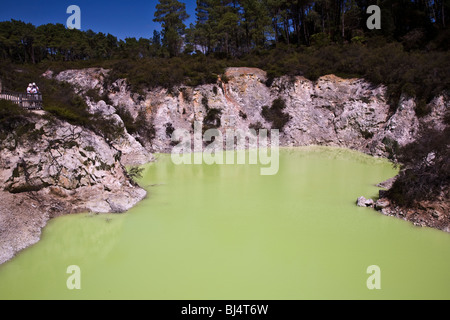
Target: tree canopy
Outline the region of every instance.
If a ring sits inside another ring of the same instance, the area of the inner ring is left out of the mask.
[[[279,44],[302,46],[323,45],[331,43],[364,42],[367,37],[379,36],[389,41],[402,42],[407,50],[414,50],[422,48],[448,50],[450,0],[425,1],[421,0],[316,0],[197,0],[196,15],[196,22],[186,28],[184,22],[188,17],[185,4],[177,0],[160,0],[156,7],[154,21],[161,23],[162,33],[156,32],[145,39],[128,38],[120,41],[113,35],[89,31],[70,30],[61,24],[47,24],[36,27],[29,23],[15,20],[0,22],[0,57],[19,63],[37,63],[44,60],[56,60],[65,61],[120,58],[134,58],[176,56],[184,52],[223,55],[234,57],[241,57],[255,50],[267,49]],[[378,4],[381,9],[381,30],[368,30],[366,26],[368,15],[366,11],[370,4]]]
[[[181,38],[185,31],[185,24],[183,23],[189,16],[186,12],[186,5],[176,0],[160,0],[156,7],[156,9],[154,21],[161,23],[163,30],[162,34],[163,38],[163,43],[170,56],[175,56],[180,53],[183,42]]]

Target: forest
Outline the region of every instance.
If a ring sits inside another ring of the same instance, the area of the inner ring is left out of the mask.
[[[268,49],[281,43],[298,47],[314,45],[323,46],[332,43],[362,43],[366,41],[366,37],[381,36],[390,41],[401,41],[407,50],[424,49],[448,49],[448,33],[442,33],[449,21],[450,4],[449,0],[384,0],[380,1],[352,0],[197,0],[196,23],[186,26],[183,22],[189,17],[186,11],[185,4],[176,0],[160,0],[156,6],[156,10],[153,20],[162,24],[162,32],[155,31],[146,38],[127,38],[121,41],[111,34],[97,33],[90,31],[69,30],[63,24],[47,24],[36,27],[29,23],[13,20],[0,23],[0,57],[19,63],[38,63],[45,60],[73,61],[78,60],[126,58],[136,59],[150,57],[170,57],[193,53],[214,54],[219,57],[232,57],[239,58],[256,50]],[[366,23],[369,15],[366,11],[370,4],[380,5],[381,13],[381,30],[367,30]]]

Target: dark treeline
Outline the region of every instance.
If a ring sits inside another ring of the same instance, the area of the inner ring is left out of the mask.
[[[159,33],[155,32],[155,39],[144,39],[128,38],[123,41],[110,34],[96,33],[90,30],[84,32],[75,29],[70,30],[61,24],[47,24],[36,27],[32,24],[14,20],[9,21],[0,22],[0,57],[4,59],[17,63],[38,63],[45,60],[58,61],[71,61],[97,59],[128,58],[150,56],[156,56],[158,53],[154,44],[159,37]],[[155,48],[155,52],[150,51]]]
[[[222,52],[236,56],[254,49],[281,42],[288,44],[307,45],[316,42],[326,42],[361,41],[367,29],[366,22],[369,16],[366,12],[369,5],[376,4],[381,8],[382,28],[378,33],[393,40],[405,40],[409,37],[417,41],[423,41],[435,37],[438,30],[446,27],[450,5],[449,1],[395,0],[370,1],[366,0],[321,0],[317,1],[305,0],[198,0],[196,13],[197,19],[195,26],[191,25],[187,32],[189,42],[194,48],[202,47],[203,52]],[[163,2],[174,2],[167,0]]]
[[[121,41],[111,34],[97,33],[90,31],[68,30],[63,24],[47,24],[36,27],[31,24],[13,20],[0,23],[0,57],[16,63],[38,63],[44,60],[74,61],[96,59],[137,59],[149,57],[170,57],[193,53],[212,54],[216,56],[240,57],[259,49],[267,49],[281,43],[294,46],[326,45],[330,43],[362,42],[366,41],[366,37],[381,36],[390,41],[398,41],[404,43],[407,50],[419,49],[428,44],[428,49],[448,49],[448,35],[446,31],[450,12],[450,0],[383,0],[379,1],[357,0],[197,0],[196,23],[186,27],[183,22],[189,17],[185,8],[185,4],[176,0],[160,0],[153,20],[162,24],[162,33],[155,31],[147,38],[127,38]],[[369,14],[365,13],[370,4],[377,4],[381,9],[381,30],[367,30],[366,23]]]

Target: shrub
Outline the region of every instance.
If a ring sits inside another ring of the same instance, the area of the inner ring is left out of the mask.
[[[418,99],[420,100],[416,101],[415,112],[418,118],[423,117],[427,115],[431,112],[431,108],[426,102],[424,99]]]
[[[109,104],[111,104],[111,102],[109,98],[107,93],[105,93],[102,95],[101,96],[98,89],[90,89],[83,95],[90,97],[93,101],[97,103],[102,100],[106,103]]]
[[[203,122],[204,128],[208,129],[213,128],[217,128],[221,126],[221,118],[222,110],[215,108],[207,108],[207,113],[203,120]]]
[[[364,36],[356,36],[351,39],[352,44],[353,43],[360,44],[362,44],[366,43],[366,40]]]
[[[392,160],[395,160],[399,150],[399,145],[397,141],[393,139],[386,137],[382,140],[382,142],[385,146],[385,149],[388,154],[388,158]]]
[[[13,133],[21,129],[24,134],[29,128],[28,128],[31,123],[29,119],[29,112],[25,110],[17,105],[9,101],[4,100],[0,100],[0,136],[1,140],[5,139],[8,134]]]
[[[147,113],[145,109],[141,109],[138,113],[134,124],[136,128],[139,135],[144,141],[140,141],[144,144],[151,143],[155,136],[156,135],[156,131],[154,126],[152,122],[148,120],[147,119]]]
[[[249,128],[255,130],[257,132],[261,129],[265,129],[264,125],[259,121],[255,122],[257,123],[253,123],[249,125]]]
[[[166,129],[166,131],[165,129],[166,135],[167,137],[171,137],[173,133],[176,130],[173,127],[172,123],[166,123],[165,125]]]
[[[311,36],[310,39],[311,44],[318,47],[322,47],[330,44],[331,41],[329,35],[325,33],[316,33]]]
[[[137,180],[142,178],[142,173],[144,170],[144,168],[136,166],[132,166],[127,172],[129,177],[133,182],[135,185],[137,184],[136,181]]]
[[[415,141],[399,149],[397,153],[397,158],[402,164],[402,169],[392,188],[387,191],[386,196],[399,205],[412,207],[422,200],[428,200],[432,201],[438,199],[442,196],[448,199],[450,182],[450,164],[448,160],[450,157],[450,127],[447,126],[445,130],[441,131],[431,128],[426,128],[421,131],[419,138]]]
[[[226,84],[229,82],[229,78],[225,75],[227,74],[222,74],[221,77],[222,82]]]
[[[241,110],[239,111],[239,115],[242,119],[246,120],[247,118],[247,114],[245,113]]]
[[[128,133],[133,134],[137,133],[137,129],[134,118],[132,116],[129,110],[128,110],[123,106],[119,106],[116,110],[116,112],[122,120],[124,123],[125,128],[127,129]]]
[[[91,130],[104,138],[108,141],[113,141],[117,139],[124,134],[124,129],[123,125],[117,123],[105,118],[102,114],[95,114],[91,116],[89,122],[85,126],[86,128]]]
[[[272,107],[267,106],[263,106],[261,113],[265,120],[266,120],[272,124],[272,129],[277,129],[282,131],[287,122],[290,120],[290,115],[283,112],[283,111],[286,106],[284,99],[278,98],[273,101]]]
[[[180,88],[180,92],[182,93],[183,99],[186,103],[191,103],[192,101],[192,94],[190,90],[188,88],[184,87],[182,88]]]
[[[209,109],[208,98],[205,96],[203,96],[201,102],[205,109],[207,110]]]

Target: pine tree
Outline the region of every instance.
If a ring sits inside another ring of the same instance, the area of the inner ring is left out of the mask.
[[[248,51],[254,47],[263,46],[267,37],[267,33],[271,30],[271,21],[269,13],[268,7],[265,1],[261,0],[240,0],[242,20],[239,24],[242,26],[245,39],[246,46]]]
[[[212,28],[214,21],[210,17],[210,12],[214,7],[213,0],[197,0],[196,15],[197,21],[195,27],[194,36],[196,45],[200,46],[203,52],[207,54],[211,52],[213,48],[213,35]]]
[[[163,46],[168,50],[169,56],[175,56],[179,54],[183,43],[182,38],[186,27],[183,21],[190,17],[186,12],[186,5],[176,0],[160,0],[156,7],[155,17],[153,21],[161,23],[163,29],[162,33],[163,39],[162,38]]]

